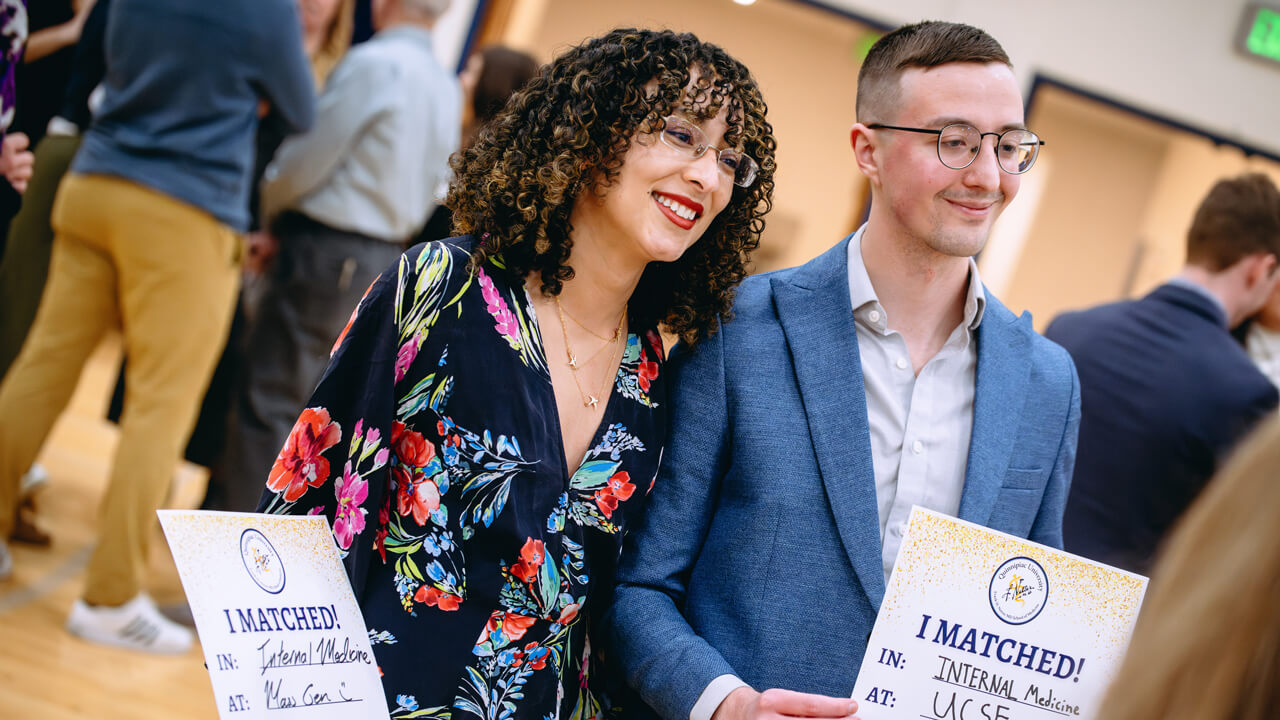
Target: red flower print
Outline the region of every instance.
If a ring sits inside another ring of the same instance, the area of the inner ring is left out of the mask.
[[[563,608],[557,622],[563,625],[572,622],[577,615],[580,609],[580,603],[572,603]]]
[[[388,534],[389,514],[389,501],[389,496],[386,501],[379,511],[379,525],[378,529],[375,533],[375,547],[379,553],[382,561],[386,563],[386,557],[385,540]]]
[[[637,368],[637,379],[640,389],[645,392],[649,392],[651,381],[658,377],[658,363],[646,359],[646,354],[642,350],[639,364]]]
[[[629,473],[626,471],[620,471],[612,476],[607,482],[607,486],[611,493],[623,501],[628,500],[632,495],[635,489],[634,484],[630,482]]]
[[[502,613],[499,619],[496,611],[488,622],[493,625],[497,619],[504,635],[511,641],[518,640],[524,636],[528,629],[534,625],[537,618],[513,613]],[[496,624],[493,629],[498,629]]]
[[[412,515],[419,525],[425,525],[429,514],[440,508],[440,495],[436,483],[419,472],[411,475],[403,468],[397,467],[393,472],[397,480],[397,510],[401,516]]]
[[[422,434],[408,429],[402,422],[396,421],[393,425],[391,443],[396,457],[401,464],[414,468],[421,468],[426,466],[436,455],[434,446],[424,438]]]
[[[536,579],[538,571],[545,559],[545,549],[542,541],[529,538],[521,549],[521,559],[511,566],[510,573],[526,583],[532,583]]]
[[[611,518],[613,513],[617,508],[620,502],[628,500],[635,491],[635,485],[629,481],[629,472],[621,471],[609,478],[605,487],[597,491],[594,495],[597,505],[606,518]]]
[[[545,668],[549,653],[547,648],[539,646],[536,642],[528,643],[524,648],[525,660],[529,669],[534,670],[540,670]]]
[[[607,489],[603,489],[596,492],[594,496],[598,507],[602,513],[606,518],[611,518],[613,513],[618,507],[618,499],[609,493]]]
[[[419,588],[414,597],[415,601],[422,602],[429,606],[434,606],[443,611],[454,611],[458,609],[461,598],[443,591],[431,586],[424,585]]]
[[[276,492],[284,492],[284,501],[294,502],[305,493],[308,486],[317,488],[329,478],[329,462],[321,454],[341,440],[341,426],[331,420],[328,411],[323,408],[306,408],[302,413],[277,457],[268,477],[267,487]]]

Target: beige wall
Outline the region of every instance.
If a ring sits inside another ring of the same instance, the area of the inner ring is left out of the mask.
[[[1280,66],[1248,57],[1237,49],[1238,33],[1248,5],[1280,6],[1275,0],[1037,0],[1020,2],[996,0],[816,0],[892,26],[927,19],[958,21],[980,26],[1003,44],[1020,76],[1028,83],[1037,74],[1046,74],[1136,107],[1280,155],[1280,91]]]
[[[1216,179],[1248,170],[1266,171],[1280,182],[1280,166],[1267,160],[1243,158],[1238,151],[1214,147],[1209,141],[1048,85],[1038,92],[1028,122],[1048,143],[1036,168],[1024,179],[1022,193],[1001,220],[979,262],[988,285],[1013,311],[1031,310],[1040,329],[1058,313],[1143,293],[1181,268],[1183,238],[1196,204]],[[690,31],[727,49],[751,68],[762,86],[779,142],[776,200],[755,263],[757,271],[800,264],[825,250],[855,226],[867,186],[853,163],[847,132],[853,121],[859,48],[869,30],[849,19],[790,0],[761,0],[749,8],[720,0],[521,0],[515,5],[503,40],[547,60],[568,46],[618,26],[663,27]]]
[[[1248,159],[1237,149],[1216,147],[1203,139],[1177,132],[1171,143],[1144,222],[1144,236],[1150,244],[1144,263],[1135,279],[1133,294],[1145,293],[1179,271],[1185,259],[1185,235],[1200,201],[1218,179],[1248,172],[1264,172],[1280,185],[1280,165],[1258,158]]]
[[[1034,215],[1024,236],[1011,241],[1022,243],[1007,279],[994,289],[1012,310],[1030,309],[1041,329],[1059,312],[1144,294],[1181,270],[1185,257],[1185,234],[1200,200],[1218,179],[1252,171],[1266,172],[1280,184],[1280,166],[1261,158],[1246,159],[1238,149],[1213,146],[1208,140],[1053,87],[1038,93],[1028,124],[1048,140],[1040,163],[1032,172],[1043,186]],[[988,252],[998,257],[1010,254],[997,231]],[[1013,207],[1028,201],[1020,197]]]
[[[865,185],[853,162],[847,134],[854,119],[856,76],[860,61],[853,52],[865,30],[859,26],[823,11],[785,0],[763,0],[748,8],[721,0],[530,0],[518,6],[505,41],[547,60],[566,47],[619,26],[663,28],[694,32],[702,39],[720,45],[751,68],[761,86],[778,141],[776,184],[773,212],[768,217],[762,247],[754,259],[757,271],[799,264],[819,254],[852,228]]]
[[[1041,329],[1059,311],[1085,306],[1122,295],[1136,267],[1152,180],[1159,175],[1168,141],[1162,133],[1119,112],[1048,89],[1039,95],[1027,124],[1047,140],[1042,154],[1045,162],[1032,170],[1044,186],[1037,212],[1029,228],[1020,260],[1001,299],[1013,310],[1030,309]]]

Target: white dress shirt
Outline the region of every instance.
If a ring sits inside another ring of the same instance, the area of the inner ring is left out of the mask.
[[[977,354],[974,333],[982,320],[986,299],[976,264],[971,258],[963,318],[934,357],[915,375],[904,337],[895,330],[871,283],[860,251],[865,224],[848,243],[849,286],[864,382],[882,547],[882,562],[886,584],[897,556],[912,504],[952,516],[957,516],[963,489],[973,420]],[[690,711],[690,720],[708,720],[730,692],[747,684],[734,675],[722,675],[712,680]]]
[[[436,188],[449,178],[448,158],[460,145],[461,94],[456,78],[440,66],[433,53],[430,32],[406,23],[379,32],[371,39],[351,49],[329,78],[317,104],[315,127],[308,133],[285,140],[265,172],[261,188],[261,206],[268,223],[285,210],[295,210],[330,227],[393,242],[403,242],[421,229],[436,203]]]
[[[849,282],[865,388],[882,548],[882,563],[887,584],[897,555],[912,505],[918,505],[951,516],[958,515],[972,430],[977,354],[974,332],[981,322],[986,300],[975,262],[970,258],[969,279],[962,321],[951,333],[941,349],[915,374],[904,336],[891,328],[892,320],[878,300],[861,255],[862,229],[849,243]]]
[[[1259,368],[1276,386],[1280,389],[1280,332],[1264,327],[1256,321],[1250,327],[1246,336],[1246,349],[1248,354]]]

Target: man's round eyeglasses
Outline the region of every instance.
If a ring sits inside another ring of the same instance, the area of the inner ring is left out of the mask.
[[[660,137],[664,144],[694,159],[700,158],[709,150],[714,150],[717,154],[717,165],[720,171],[729,177],[736,186],[749,187],[754,181],[758,172],[758,164],[749,156],[737,150],[729,148],[717,149],[710,146],[707,137],[700,127],[684,118],[672,115],[665,118]]]
[[[989,135],[996,137],[995,152],[1000,168],[1010,174],[1022,174],[1030,169],[1038,156],[1039,148],[1045,144],[1035,133],[1024,129],[1010,129],[1002,133],[990,132],[983,133],[968,124],[958,123],[949,124],[940,129],[914,128],[874,123],[866,126],[871,129],[884,129],[937,135],[937,156],[946,167],[953,169],[964,169],[972,163],[980,151],[983,139]]]

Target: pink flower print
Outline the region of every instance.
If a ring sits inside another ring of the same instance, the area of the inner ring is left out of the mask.
[[[495,329],[509,344],[515,350],[521,350],[520,329],[518,321],[514,314],[510,311],[491,279],[483,270],[478,269],[478,279],[487,310],[495,321]]]
[[[416,357],[418,353],[422,339],[421,333],[417,333],[403,344],[398,352],[395,367],[395,381],[398,382],[404,378],[408,369]]]
[[[366,510],[360,507],[368,496],[368,483],[352,472],[352,463],[348,462],[344,468],[342,479],[336,486],[335,494],[338,502],[334,520],[333,531],[340,547],[345,550],[351,546],[355,536],[364,530]]]

